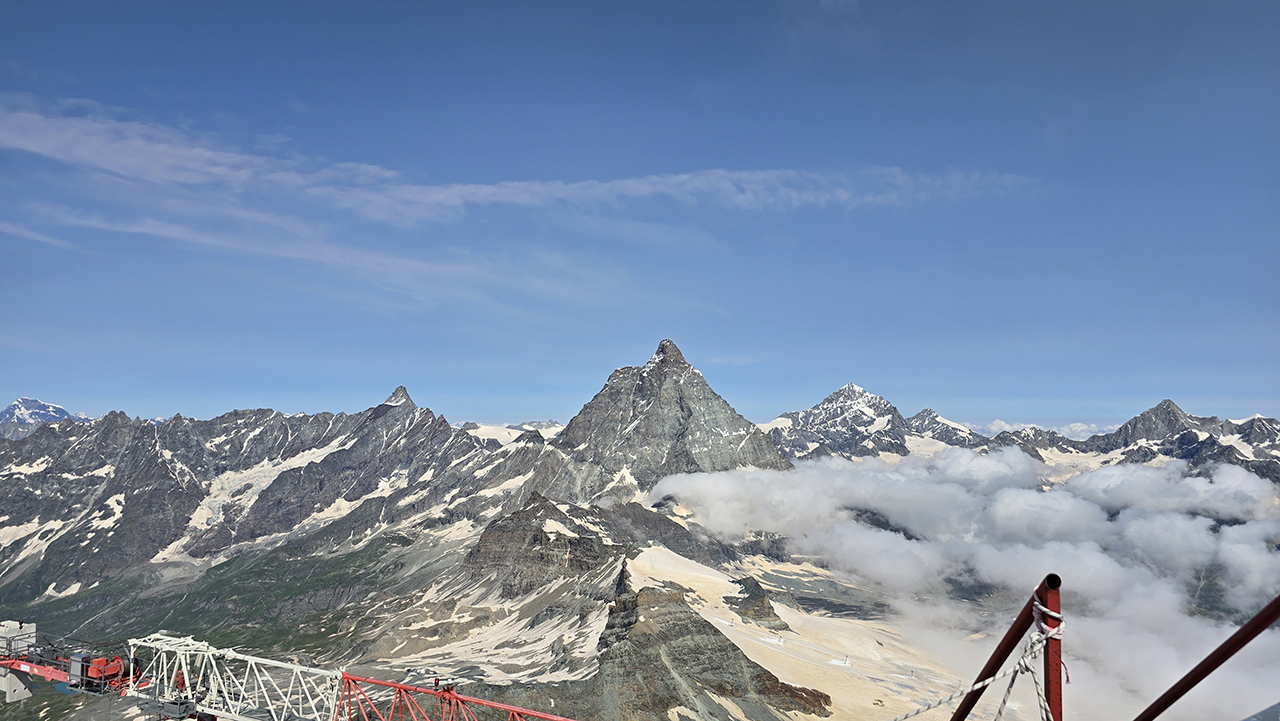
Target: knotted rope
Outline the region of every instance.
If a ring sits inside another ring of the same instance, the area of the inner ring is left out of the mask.
[[[1062,638],[1065,621],[1062,615],[1044,607],[1033,593],[1031,601],[1035,630],[1029,637],[1022,656],[1011,668],[916,710],[892,719],[892,721],[904,721],[939,707],[977,690],[982,689],[1008,676],[1010,681],[993,721],[1000,721],[1009,699],[1014,684],[1019,674],[1029,674],[1034,682],[1041,721],[1053,721],[1040,678],[1032,662],[1043,652],[1049,640]],[[1046,617],[1060,622],[1057,627],[1050,629],[1043,623]]]

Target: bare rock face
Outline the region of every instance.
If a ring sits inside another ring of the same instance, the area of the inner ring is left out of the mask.
[[[589,678],[560,685],[487,687],[481,692],[502,702],[544,708],[550,707],[573,718],[589,718],[604,721],[664,721],[681,716],[728,721],[744,717],[756,721],[794,720],[796,713],[822,717],[830,716],[831,698],[824,692],[783,683],[772,673],[750,660],[727,638],[686,604],[683,591],[647,587],[634,591],[628,588],[625,573],[619,580],[619,594],[612,604],[598,646],[599,670]]]
[[[770,601],[775,600],[799,609],[799,605],[789,593],[774,594],[765,589],[755,578],[749,576],[732,581],[743,589],[740,594],[724,597],[725,603],[730,607],[743,619],[768,629],[776,631],[790,630],[788,626],[776,613]]]
[[[536,488],[546,496],[578,502],[598,501],[607,497],[629,500],[638,491],[650,491],[661,478],[678,473],[722,471],[745,467],[785,469],[792,465],[769,441],[767,437],[712,390],[701,373],[690,365],[672,341],[664,339],[645,366],[620,368],[613,372],[602,389],[549,444],[563,456],[564,462],[543,467]]]
[[[497,519],[488,525],[466,558],[466,566],[472,575],[479,577],[493,575],[498,580],[500,597],[510,599],[525,595],[559,578],[582,576],[620,561],[625,547],[598,533],[584,533],[580,523],[584,521],[597,528],[606,527],[608,522],[596,512],[566,505],[563,510],[546,498],[536,495],[524,507],[514,513]]]
[[[604,693],[617,698],[620,705],[657,718],[668,718],[667,710],[681,706],[694,712],[699,718],[731,718],[727,709],[696,691],[708,691],[735,702],[754,717],[774,718],[773,709],[828,717],[831,698],[822,692],[784,684],[773,674],[746,658],[739,649],[687,605],[681,592],[642,587],[637,593],[621,595],[615,602],[601,640],[600,681]]]

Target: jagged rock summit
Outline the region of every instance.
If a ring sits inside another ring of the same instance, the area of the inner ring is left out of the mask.
[[[625,500],[652,489],[663,477],[678,473],[721,471],[745,467],[785,469],[792,465],[758,428],[741,416],[709,386],[702,374],[688,362],[674,342],[665,338],[645,365],[615,369],[603,387],[549,444],[566,459],[538,485],[543,495],[586,503],[608,497]]]
[[[408,403],[411,407],[417,407],[413,403],[405,387],[402,385],[397,387],[394,391],[383,403],[383,405],[398,406]]]

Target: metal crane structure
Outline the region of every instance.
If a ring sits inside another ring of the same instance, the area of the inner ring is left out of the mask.
[[[518,721],[573,721],[567,718],[458,694],[450,684],[429,688],[354,675],[341,670],[285,662],[220,648],[198,640],[159,633],[125,642],[126,654],[106,654],[88,644],[65,640],[56,642],[36,632],[35,624],[0,621],[0,688],[10,702],[29,697],[32,676],[63,683],[72,691],[100,696],[115,695],[134,700],[143,710],[166,719],[261,721],[478,721],[483,716]]]

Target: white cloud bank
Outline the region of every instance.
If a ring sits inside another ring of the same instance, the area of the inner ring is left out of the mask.
[[[1187,476],[1185,465],[1108,467],[1076,476],[1046,492],[1042,465],[1014,448],[986,455],[953,448],[929,459],[909,457],[895,466],[874,458],[856,462],[833,459],[801,463],[792,472],[746,471],[676,476],[660,482],[653,497],[678,496],[713,533],[733,539],[752,529],[789,535],[792,552],[827,557],[834,567],[881,585],[895,598],[907,626],[925,618],[936,649],[946,648],[961,675],[975,674],[995,639],[976,644],[956,641],[984,624],[1000,635],[1013,614],[980,620],[969,605],[941,600],[942,578],[970,578],[1009,589],[1030,589],[1049,571],[1064,578],[1064,608],[1070,625],[1064,646],[1074,683],[1066,688],[1069,718],[1123,718],[1140,710],[1232,632],[1232,627],[1195,611],[1190,595],[1220,594],[1214,605],[1234,615],[1251,613],[1280,592],[1280,498],[1276,486],[1232,465],[1217,468],[1210,479]],[[1280,630],[1269,630],[1168,713],[1169,719],[1242,718],[1276,702],[1275,679],[1280,678]],[[850,509],[870,509],[916,538],[858,523]],[[1212,573],[1218,583],[1203,586]]]

